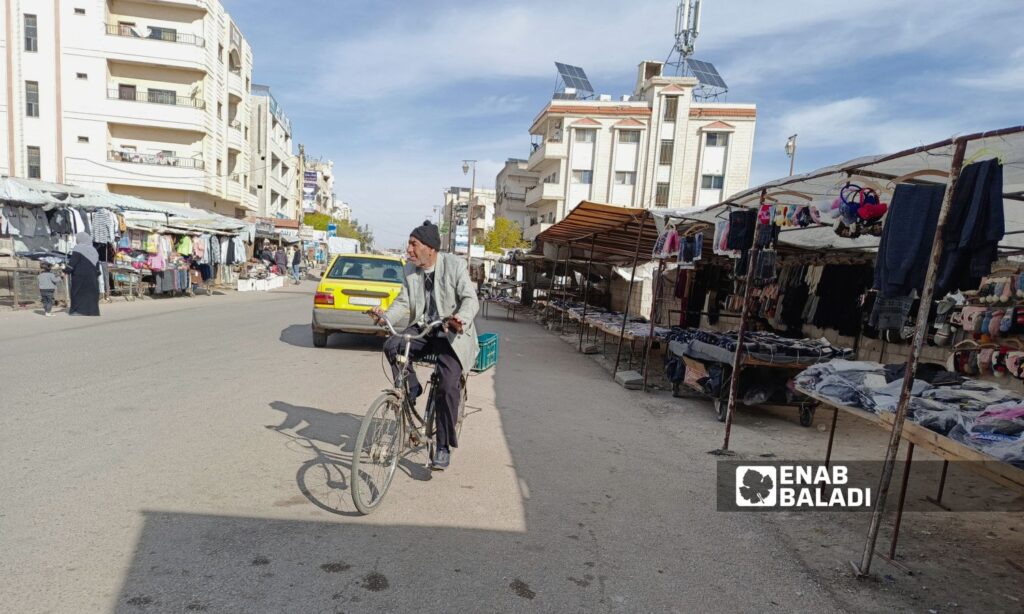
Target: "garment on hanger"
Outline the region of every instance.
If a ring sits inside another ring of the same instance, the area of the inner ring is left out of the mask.
[[[997,247],[1005,233],[1003,202],[1003,168],[998,159],[990,159],[965,166],[961,172],[947,222],[944,228],[944,246],[936,281],[936,296],[942,297],[949,292],[977,288],[981,278],[989,273],[993,262],[998,258]]]
[[[727,248],[731,250],[744,250],[749,249],[753,246],[754,232],[756,227],[758,212],[752,209],[741,209],[730,212],[729,217],[729,228],[727,244]]]
[[[97,209],[93,215],[93,239],[95,243],[102,244],[115,243],[118,225],[116,217],[113,212],[108,209]]]

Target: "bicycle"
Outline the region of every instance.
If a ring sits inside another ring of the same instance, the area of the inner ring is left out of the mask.
[[[370,406],[363,419],[355,444],[352,461],[350,482],[353,502],[360,513],[369,514],[379,506],[392,482],[399,461],[406,451],[415,451],[426,445],[428,449],[428,469],[431,466],[436,448],[435,406],[440,376],[437,367],[436,356],[424,356],[416,362],[435,365],[423,396],[426,400],[423,417],[417,412],[410,393],[407,372],[412,341],[425,338],[440,326],[446,326],[449,318],[435,321],[425,326],[418,335],[398,333],[385,316],[380,319],[394,336],[401,336],[404,341],[403,353],[395,357],[399,368],[398,375],[393,387],[384,391]],[[455,434],[460,434],[467,396],[465,372],[460,383],[461,395]],[[360,491],[365,485],[367,493]]]

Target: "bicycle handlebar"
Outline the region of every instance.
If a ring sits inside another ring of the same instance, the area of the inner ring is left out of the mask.
[[[445,318],[432,322],[424,326],[420,334],[416,335],[402,335],[407,337],[411,340],[418,340],[424,338],[439,326],[445,325],[453,318],[450,316]],[[392,335],[397,336],[401,335],[393,326],[386,315],[382,314],[379,319],[379,322],[383,322],[389,330]]]

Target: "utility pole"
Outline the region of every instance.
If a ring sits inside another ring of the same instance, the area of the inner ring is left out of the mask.
[[[476,166],[477,160],[463,160],[463,171],[465,176],[472,167],[472,179],[470,196],[467,211],[467,269],[471,270],[472,221],[472,217],[474,209],[475,189]]]
[[[304,221],[304,184],[305,164],[304,145],[300,143],[299,148],[297,171],[297,218],[300,222],[300,227]]]
[[[794,171],[794,165],[797,146],[797,134],[789,136],[785,147],[785,151],[790,160],[790,164],[789,175],[792,176]]]

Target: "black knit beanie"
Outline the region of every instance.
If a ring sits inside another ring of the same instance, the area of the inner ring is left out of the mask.
[[[411,232],[410,236],[417,239],[422,243],[436,250],[440,250],[441,242],[439,231],[437,226],[426,220],[422,225],[416,228]]]

